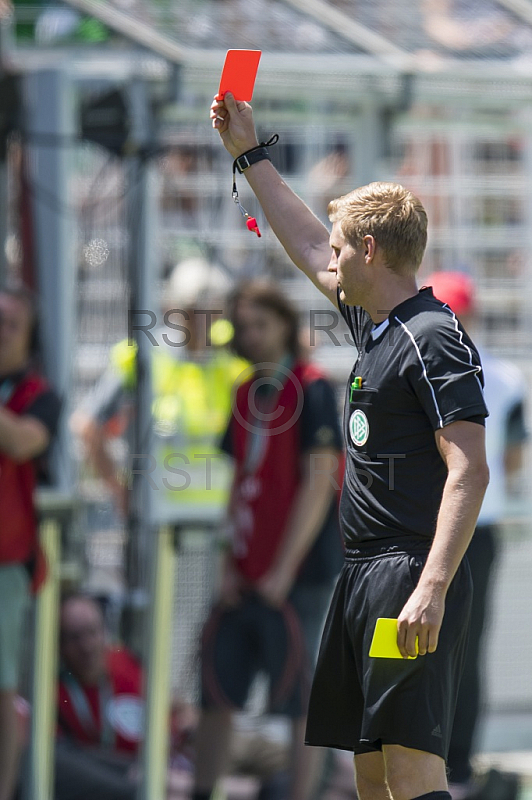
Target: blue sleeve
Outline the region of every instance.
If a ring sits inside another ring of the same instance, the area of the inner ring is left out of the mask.
[[[53,390],[46,390],[40,394],[25,408],[23,413],[39,420],[47,429],[51,438],[55,437],[61,411],[61,400]]]
[[[526,441],[528,437],[528,433],[525,421],[524,405],[523,401],[519,401],[512,406],[508,413],[506,421],[506,446],[519,445]]]
[[[101,377],[93,389],[84,400],[81,405],[81,410],[89,417],[99,424],[103,425],[113,418],[121,409],[128,395],[119,376],[113,370],[107,370]]]

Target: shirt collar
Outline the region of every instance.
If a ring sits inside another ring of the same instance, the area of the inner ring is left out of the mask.
[[[375,326],[371,332],[371,337],[375,342],[387,328],[390,323],[389,317],[382,321],[382,322]]]

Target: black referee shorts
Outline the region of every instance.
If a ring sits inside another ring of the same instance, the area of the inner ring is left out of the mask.
[[[436,652],[411,660],[372,658],[368,655],[376,620],[380,617],[397,618],[416,586],[429,551],[425,543],[403,546],[390,552],[383,552],[372,543],[354,551],[348,551],[327,618],[311,693],[305,740],[307,744],[349,750],[358,754],[380,750],[383,744],[394,744],[429,752],[446,759],[466,647],[472,594],[472,585],[468,562],[463,560],[447,593],[445,613]]]
[[[237,607],[215,607],[205,625],[202,637],[202,708],[217,708],[242,709],[247,699],[252,681],[260,671],[269,677],[269,712],[296,718],[304,716],[307,709],[310,686],[310,663],[305,646],[299,618],[293,606],[287,602],[279,609],[269,605],[256,594],[249,593]]]

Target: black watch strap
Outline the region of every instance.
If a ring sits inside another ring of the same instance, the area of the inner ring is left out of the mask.
[[[245,170],[254,164],[262,160],[267,160],[272,161],[268,149],[264,146],[260,146],[243,154],[235,159],[234,163],[239,174],[243,174]]]

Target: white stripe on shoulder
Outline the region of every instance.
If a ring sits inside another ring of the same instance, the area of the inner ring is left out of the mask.
[[[456,330],[459,335],[459,339],[460,343],[466,350],[468,354],[469,360],[470,365],[474,368],[475,372],[475,376],[479,385],[482,395],[483,393],[483,389],[482,384],[479,377],[479,373],[483,370],[481,366],[475,366],[473,363],[473,358],[471,349],[466,343],[463,339],[463,334],[459,327],[457,318],[455,314],[452,310],[448,305],[444,303],[443,308],[447,310],[451,314],[454,324]]]
[[[426,382],[430,390],[434,405],[438,418],[438,424],[439,428],[443,428],[443,422],[433,387],[428,377],[425,365],[421,353],[413,335],[404,322],[396,316],[395,319],[399,323],[410,339],[413,345],[422,368],[422,377]]]

